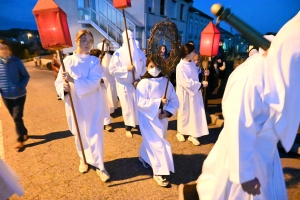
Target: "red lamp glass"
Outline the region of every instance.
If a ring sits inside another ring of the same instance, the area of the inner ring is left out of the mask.
[[[122,9],[129,7],[131,7],[131,0],[113,0],[113,4],[115,8],[119,8]]]
[[[72,43],[70,34],[68,26],[66,13],[52,0],[39,0],[35,6],[33,10],[33,14],[34,14],[38,29],[41,41],[43,48],[47,49],[56,50],[60,50],[64,48],[72,47]]]
[[[216,26],[211,22],[210,22],[201,33],[200,49],[199,51],[201,55],[206,56],[215,56],[219,53],[218,52],[220,37],[220,33]]]

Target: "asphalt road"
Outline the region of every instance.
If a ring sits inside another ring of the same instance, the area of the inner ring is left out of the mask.
[[[111,200],[118,199],[123,200],[128,199],[132,200],[137,199],[155,200],[166,199],[170,200],[177,199],[177,186],[181,183],[188,183],[196,180],[201,172],[201,168],[204,160],[216,141],[221,127],[210,126],[210,135],[200,138],[201,146],[194,146],[188,141],[180,143],[176,138],[176,115],[170,119],[168,134],[167,138],[172,147],[175,167],[175,173],[168,176],[171,186],[167,188],[159,187],[153,179],[151,169],[145,169],[138,160],[141,136],[137,129],[133,131],[133,138],[126,138],[120,108],[113,115],[113,122],[114,132],[104,132],[104,146],[105,166],[111,177],[111,181],[103,184],[96,174],[95,169],[91,168],[86,174],[80,174],[78,170],[79,160],[75,146],[74,138],[68,129],[63,102],[56,100],[56,95],[54,87],[54,75],[52,71],[38,69],[34,68],[33,62],[28,62],[26,66],[31,76],[28,89],[24,120],[29,132],[30,137],[22,151],[18,153],[14,148],[16,136],[12,119],[2,104],[0,108],[0,127],[0,156],[14,169],[21,179],[21,183],[25,189],[25,194],[21,197],[14,195],[11,199],[82,199],[100,199]],[[281,158],[290,199],[300,199],[300,156],[296,154],[288,154],[281,152]]]

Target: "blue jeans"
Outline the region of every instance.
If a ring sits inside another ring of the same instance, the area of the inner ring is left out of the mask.
[[[27,130],[25,126],[22,117],[23,119],[23,114],[24,106],[26,98],[26,95],[16,99],[7,99],[2,97],[4,103],[10,114],[13,118],[15,125],[16,131],[18,135],[18,137],[17,141],[20,142],[24,142],[24,135],[27,135]]]

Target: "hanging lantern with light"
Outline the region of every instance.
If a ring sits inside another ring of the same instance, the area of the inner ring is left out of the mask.
[[[211,22],[204,28],[205,29],[201,32],[200,41],[200,47],[199,51],[201,56],[203,56],[203,66],[204,70],[207,70],[208,68],[208,57],[215,56],[218,54],[219,45],[220,39],[220,32],[215,25]],[[206,86],[203,90],[203,100],[205,104],[206,100],[205,102],[206,97]],[[204,79],[206,81],[207,81],[207,77],[205,74]]]

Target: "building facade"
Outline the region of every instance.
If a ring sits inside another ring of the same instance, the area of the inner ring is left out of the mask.
[[[184,43],[190,40],[194,41],[197,50],[199,49],[200,33],[213,18],[200,11],[193,7],[193,0],[131,0],[131,7],[125,9],[127,28],[134,32],[141,48],[147,48],[147,43],[152,27],[158,22],[167,18],[176,24],[181,38],[181,42]],[[113,5],[112,0],[71,0],[67,1],[63,0],[55,0],[56,3],[66,12],[72,41],[75,41],[77,31],[81,29],[88,29],[94,36],[95,42],[95,46],[102,41],[102,38],[106,38],[109,41],[111,50],[116,50],[122,43],[122,34],[124,27],[122,11],[114,8]],[[75,46],[64,50],[66,52],[71,52],[75,50]],[[163,45],[166,41],[162,38],[162,43]]]

